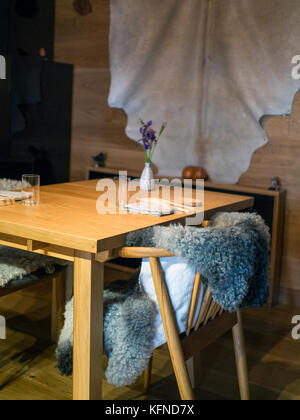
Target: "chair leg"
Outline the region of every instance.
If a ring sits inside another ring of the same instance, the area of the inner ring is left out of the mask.
[[[61,330],[64,324],[64,315],[66,300],[66,287],[65,283],[66,279],[66,270],[64,270],[57,275],[57,276],[53,278],[52,283],[52,307],[51,330],[51,339],[53,343],[57,343],[60,335]]]
[[[195,391],[196,384],[195,371],[195,362],[194,357],[192,357],[186,361],[186,365],[190,379],[192,386],[192,387]]]
[[[242,401],[249,401],[250,399],[248,371],[245,340],[244,333],[243,329],[242,316],[240,311],[237,312],[238,318],[238,323],[234,326],[233,331],[233,335],[235,354],[239,385],[241,397]]]
[[[193,389],[186,365],[182,347],[179,336],[178,328],[169,296],[168,290],[162,275],[161,267],[157,258],[153,257],[149,258],[152,274],[161,315],[167,340],[172,363],[176,378],[182,401],[183,400],[195,400]]]
[[[145,372],[144,373],[144,389],[146,393],[148,392],[150,387],[151,383],[152,370],[153,356],[152,356],[149,361],[148,366]]]

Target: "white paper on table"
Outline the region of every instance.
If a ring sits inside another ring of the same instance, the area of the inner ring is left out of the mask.
[[[32,197],[33,193],[29,192],[24,192],[6,191],[0,191],[0,197],[4,197],[16,200],[17,201],[28,199],[31,197]]]

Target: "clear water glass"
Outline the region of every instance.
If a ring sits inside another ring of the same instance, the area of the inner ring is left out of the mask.
[[[31,174],[26,174],[22,176],[22,191],[26,197],[22,200],[22,204],[26,206],[36,206],[40,204],[40,177],[39,175]]]

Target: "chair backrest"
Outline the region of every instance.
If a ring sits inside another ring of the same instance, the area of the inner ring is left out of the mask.
[[[224,312],[220,305],[213,301],[212,294],[210,288],[203,286],[205,291],[201,295],[202,282],[200,273],[196,273],[193,286],[188,313],[186,331],[187,337],[191,332],[193,330],[197,331],[201,325],[207,325],[209,321],[213,320]],[[159,269],[158,275],[165,288],[167,289],[163,271],[158,258],[174,257],[175,255],[164,249],[158,248],[136,247],[124,247],[119,252],[119,256],[123,258],[146,258],[150,260],[151,268],[154,281],[155,273],[155,267]],[[197,308],[199,312],[197,318],[195,319]],[[158,292],[156,288],[158,302],[159,300]],[[202,295],[202,299],[200,303],[199,300]]]
[[[223,308],[214,302],[210,288],[202,285],[201,277],[201,273],[196,273],[191,295],[185,337],[179,336],[178,326],[170,298],[164,274],[159,258],[170,257],[174,256],[173,254],[164,249],[150,248],[142,248],[124,247],[119,252],[120,256],[126,258],[149,258],[154,285],[166,336],[171,359],[181,397],[184,400],[193,400],[195,396],[192,387],[191,379],[185,362],[231,329],[233,330],[236,360],[241,396],[243,400],[250,400],[245,345],[240,310],[236,313],[224,312]],[[196,318],[197,311],[199,307],[200,302],[200,309]]]
[[[190,342],[200,333],[206,329],[204,328],[199,329],[200,325],[206,325],[210,320],[214,319],[223,312],[222,308],[213,301],[211,291],[209,287],[205,288],[203,298],[201,301],[200,311],[195,322],[196,311],[199,306],[200,294],[202,285],[200,273],[196,273],[190,301],[185,339],[181,339],[178,326],[169,294],[164,274],[159,258],[172,257],[175,255],[164,249],[135,247],[126,247],[119,250],[119,256],[125,258],[148,258],[150,263],[153,281],[155,288],[158,303],[170,354],[180,393],[182,399],[186,400],[190,400],[194,399],[194,393],[192,388],[191,381],[185,362],[191,355],[187,357],[189,353],[189,342],[195,351],[195,344]],[[225,329],[220,326],[216,326],[217,330],[216,334],[210,334],[208,343],[216,338],[221,334],[228,331],[227,324]],[[235,321],[233,320],[229,327],[233,326]],[[190,334],[193,328],[194,332]]]

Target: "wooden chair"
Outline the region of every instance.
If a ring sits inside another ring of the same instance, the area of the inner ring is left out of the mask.
[[[51,327],[51,340],[53,343],[57,343],[62,328],[64,324],[64,315],[66,298],[65,297],[65,291],[66,269],[65,267],[59,267],[55,273],[51,274],[47,274],[42,270],[27,276],[19,281],[17,280],[13,282],[11,286],[0,288],[0,298],[11,294],[27,288],[35,284],[48,280],[52,280],[52,304]]]
[[[248,373],[245,344],[241,313],[230,313],[226,312],[213,300],[211,291],[209,287],[205,288],[204,295],[199,314],[195,322],[196,311],[199,305],[199,300],[201,289],[201,273],[196,273],[191,299],[186,330],[185,334],[180,334],[170,299],[162,268],[160,264],[159,258],[175,256],[164,249],[124,247],[119,252],[119,256],[123,258],[149,258],[156,294],[167,339],[167,344],[181,397],[184,400],[194,400],[194,395],[191,380],[186,363],[189,360],[210,344],[232,329],[239,386],[242,400],[249,400],[250,398],[248,379]],[[151,371],[152,359],[145,374],[145,387],[148,388],[151,381]]]

